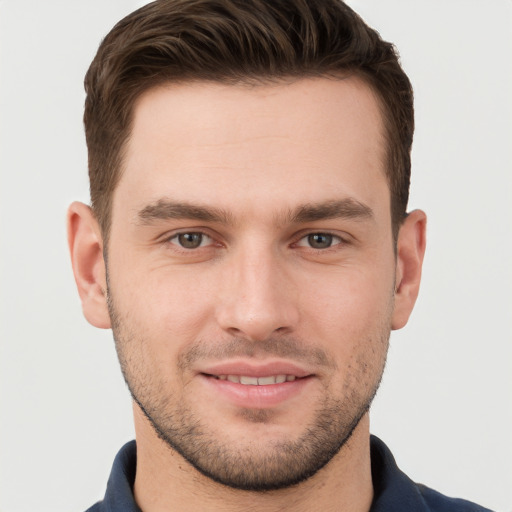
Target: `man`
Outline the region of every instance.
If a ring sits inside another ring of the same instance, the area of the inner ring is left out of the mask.
[[[104,40],[86,76],[85,126],[88,147],[92,207],[75,202],[69,209],[68,228],[73,266],[86,320],[99,328],[112,328],[123,375],[133,397],[136,441],[125,446],[117,456],[104,500],[90,510],[180,510],[353,510],[484,510],[465,501],[451,499],[410,481],[396,466],[387,447],[369,434],[368,410],[379,385],[385,363],[390,331],[405,326],[418,294],[424,250],[426,217],[420,210],[406,214],[413,128],[412,90],[392,48],[340,1],[155,1],[119,22]]]

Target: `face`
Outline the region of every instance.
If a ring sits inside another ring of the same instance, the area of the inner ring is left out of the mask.
[[[134,399],[154,427],[156,433],[203,474],[232,487],[259,490],[287,487],[311,476],[336,455],[368,409],[382,375],[393,317],[396,263],[392,239],[389,192],[384,169],[384,134],[377,101],[369,88],[355,78],[343,80],[306,79],[286,84],[239,86],[206,83],[175,85],[149,90],[136,104],[132,135],[127,147],[122,176],[114,193],[108,257],[109,310],[122,369]]]

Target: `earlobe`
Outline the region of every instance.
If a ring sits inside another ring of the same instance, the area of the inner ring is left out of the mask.
[[[100,229],[98,223],[89,206],[79,202],[74,202],[68,209],[67,221],[68,241],[74,275],[81,301],[84,315],[89,323],[100,328],[111,328],[110,319],[107,306],[106,285],[106,270],[103,255],[103,243]]]
[[[421,278],[422,267],[426,244],[426,216],[424,212],[420,210],[415,210],[408,214],[401,227],[399,232],[397,244],[397,257],[394,310],[392,320],[392,329],[396,330],[405,326],[413,309],[419,290]]]

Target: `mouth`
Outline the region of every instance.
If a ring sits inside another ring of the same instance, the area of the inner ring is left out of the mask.
[[[305,369],[291,363],[279,361],[258,364],[253,362],[241,361],[232,361],[205,368],[199,373],[212,401],[226,401],[235,406],[244,408],[261,409],[273,408],[297,399],[313,387],[316,375]]]
[[[286,382],[292,382],[298,379],[305,378],[307,377],[298,377],[292,374],[283,374],[263,376],[258,377],[246,375],[228,374],[214,375],[204,374],[208,377],[223,381],[228,381],[233,383],[251,386],[266,386],[285,383]]]
[[[199,370],[202,375],[211,379],[247,386],[269,386],[290,383],[303,379],[314,376],[309,370],[288,361],[270,361],[262,362],[238,360],[234,360],[213,365]]]

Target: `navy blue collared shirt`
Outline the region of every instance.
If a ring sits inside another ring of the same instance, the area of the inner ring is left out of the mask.
[[[385,444],[376,437],[371,436],[371,453],[372,475],[374,490],[374,498],[370,512],[492,512],[487,509],[465,500],[450,498],[420,484],[416,484],[405,475],[397,466],[393,456]],[[136,444],[134,440],[124,446],[116,456],[109,479],[104,499],[90,508],[87,512],[141,512],[134,499],[132,490],[135,478],[136,466]]]

